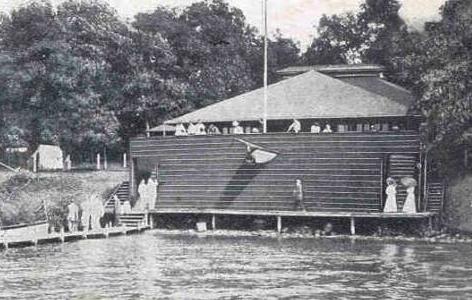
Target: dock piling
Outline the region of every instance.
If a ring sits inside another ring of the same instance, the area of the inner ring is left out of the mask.
[[[355,235],[356,234],[355,223],[355,219],[356,218],[352,217],[350,219],[350,229],[351,235]]]
[[[65,242],[64,229],[64,227],[61,227],[60,230],[60,240],[63,244]]]
[[[211,221],[212,226],[212,230],[216,230],[216,217],[213,213]]]
[[[280,233],[281,233],[282,229],[282,218],[281,216],[277,216],[277,232]]]

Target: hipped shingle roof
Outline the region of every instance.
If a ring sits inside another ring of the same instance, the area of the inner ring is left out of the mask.
[[[380,117],[397,116],[405,116],[408,111],[408,106],[388,98],[315,71],[310,71],[268,86],[268,100],[267,119],[271,120],[296,118],[302,119]],[[165,122],[171,124],[194,122],[229,122],[234,120],[245,121],[260,120],[263,116],[263,88],[252,91],[214,104]]]

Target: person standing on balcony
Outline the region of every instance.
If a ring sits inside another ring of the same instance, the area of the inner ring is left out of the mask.
[[[232,126],[233,124],[233,134],[244,134],[244,130],[242,126],[240,126],[238,121],[233,121]]]
[[[213,135],[220,135],[221,133],[221,132],[217,126],[213,124],[210,124],[208,130],[208,134]]]
[[[326,124],[325,127],[322,132],[325,133],[331,133],[333,132],[331,128],[331,125],[330,124]]]
[[[199,120],[195,126],[194,129],[195,133],[193,134],[198,135],[206,135],[206,129],[204,124]]]
[[[311,126],[310,131],[312,133],[319,134],[321,131],[321,127],[318,122],[316,122]]]
[[[301,130],[301,125],[300,121],[296,120],[298,119],[293,119],[293,121],[291,125],[289,127],[287,131],[288,132],[299,133]]]
[[[176,129],[175,136],[184,136],[188,135],[187,131],[185,127],[182,123],[180,123],[176,125]]]
[[[192,123],[190,122],[188,126],[188,127],[187,131],[188,135],[195,135],[196,133],[196,126]]]

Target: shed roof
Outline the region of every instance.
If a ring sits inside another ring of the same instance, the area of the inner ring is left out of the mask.
[[[165,124],[161,124],[161,125],[154,127],[148,130],[148,132],[175,132],[176,130],[175,126]]]
[[[366,76],[375,76],[377,77],[385,71],[385,67],[380,65],[372,64],[340,64],[338,65],[318,65],[296,66],[291,66],[277,71],[278,74],[285,77],[289,77],[301,74],[310,71],[316,71],[334,77]]]
[[[348,118],[371,117],[404,116],[408,113],[408,106],[378,94],[320,73],[315,71],[310,71],[268,86],[268,103],[267,116],[269,120],[298,118],[296,119],[321,118]],[[165,122],[169,124],[184,123],[200,121],[205,122],[229,122],[234,120],[245,121],[260,120],[263,115],[263,88],[255,90],[214,104]]]

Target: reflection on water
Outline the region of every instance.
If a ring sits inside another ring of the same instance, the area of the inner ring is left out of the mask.
[[[103,240],[85,240],[72,243],[39,246],[35,248],[13,249],[0,253],[0,299],[144,299],[161,298],[192,299],[274,299],[278,298],[297,299],[350,299],[354,298],[399,299],[472,299],[472,247],[468,245],[384,244],[378,242],[304,239],[281,239],[254,237],[203,237],[183,235],[165,235],[149,232],[142,235],[120,237]]]

